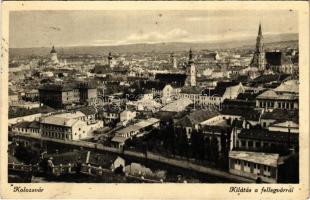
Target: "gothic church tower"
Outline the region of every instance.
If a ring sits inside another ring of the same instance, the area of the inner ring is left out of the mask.
[[[265,69],[266,64],[265,59],[265,55],[263,42],[263,38],[261,24],[259,24],[258,37],[257,35],[256,44],[256,48],[254,53],[253,58],[250,65],[252,67],[257,67],[260,71],[264,71]]]

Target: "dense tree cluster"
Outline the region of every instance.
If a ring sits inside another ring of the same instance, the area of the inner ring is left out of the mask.
[[[185,128],[175,128],[171,125],[160,129],[155,129],[149,134],[139,138],[135,138],[127,141],[125,148],[129,148],[141,151],[146,151],[146,150],[170,156],[178,157],[182,157],[188,159],[194,159],[198,161],[202,162],[225,169],[228,169],[228,163],[229,141],[230,133],[223,131],[220,137],[213,135],[206,136],[201,129],[197,130],[193,129],[191,133],[188,136]]]

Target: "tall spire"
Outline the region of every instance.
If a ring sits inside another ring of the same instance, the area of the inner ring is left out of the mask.
[[[260,21],[259,26],[258,35],[261,36],[262,34],[261,23]]]
[[[253,58],[250,65],[254,67],[256,67],[261,71],[265,70],[265,55],[264,50],[263,37],[262,32],[261,23],[259,23],[258,35],[256,41],[256,48],[254,53]]]
[[[193,63],[193,59],[192,61],[193,57],[193,56],[191,48],[190,47],[189,54],[189,58],[188,62],[189,64]]]

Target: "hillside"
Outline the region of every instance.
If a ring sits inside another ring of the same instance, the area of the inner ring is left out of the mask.
[[[191,48],[195,50],[210,49],[210,50],[215,49],[240,48],[254,48],[256,40],[256,37],[250,37],[248,38],[228,41],[212,42],[191,43],[175,42],[167,43],[145,44],[134,44],[114,46],[88,46],[66,47],[56,47],[59,54],[67,55],[82,54],[101,55],[106,55],[109,51],[117,53],[126,53],[149,52],[172,52],[183,51]],[[294,34],[288,34],[268,35],[264,36],[264,42],[266,48],[271,47],[276,47],[279,45],[287,44],[289,46],[298,44],[298,33]],[[38,56],[46,56],[50,53],[50,48],[43,47],[41,48],[10,48],[10,56],[14,57],[17,56],[29,56],[33,55]]]

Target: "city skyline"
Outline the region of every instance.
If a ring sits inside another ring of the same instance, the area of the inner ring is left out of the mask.
[[[137,13],[137,11],[72,11],[68,12],[62,11],[19,11],[10,13],[10,48],[44,47],[57,46],[112,46],[143,43],[182,42],[191,42],[195,43],[204,42],[209,42],[228,41],[240,38],[255,38],[257,34],[258,24],[261,23],[264,35],[272,35],[286,33],[298,33],[297,12],[290,10],[262,11],[255,11],[197,11],[193,12],[189,11],[145,11]],[[268,20],[272,17],[272,21]]]

